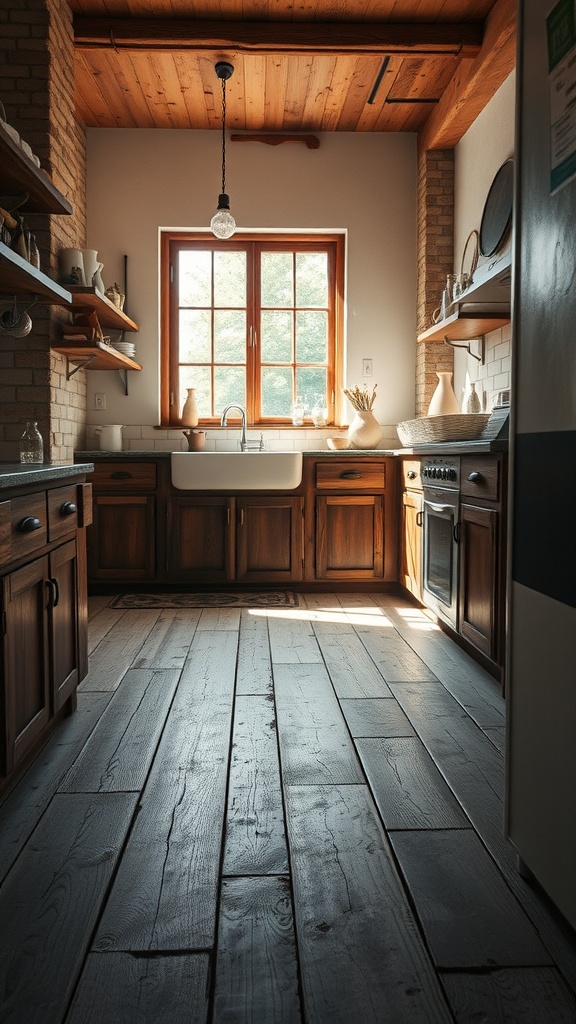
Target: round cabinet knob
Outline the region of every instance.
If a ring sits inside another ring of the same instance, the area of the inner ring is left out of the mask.
[[[468,481],[476,483],[482,481],[482,474],[478,471],[471,471],[467,477]]]
[[[63,516],[74,515],[77,511],[77,507],[75,503],[67,501],[61,507],[60,511]]]
[[[415,479],[416,477],[416,472],[413,470],[409,470],[407,473],[407,478],[411,480]]]
[[[17,528],[19,532],[28,533],[40,529],[42,525],[41,521],[36,517],[32,516],[28,516],[20,521]]]

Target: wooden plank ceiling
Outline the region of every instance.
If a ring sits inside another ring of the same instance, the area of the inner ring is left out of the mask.
[[[417,131],[426,136],[426,148],[455,144],[514,66],[516,0],[303,0],[296,6],[292,0],[70,0],[74,18],[77,115],[90,127],[212,129],[221,128],[221,86],[213,68],[217,60],[231,61],[235,72],[227,84],[227,126],[231,131],[256,133]]]

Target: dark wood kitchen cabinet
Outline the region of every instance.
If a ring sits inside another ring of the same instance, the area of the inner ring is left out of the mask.
[[[179,582],[222,584],[234,579],[235,543],[234,528],[235,498],[228,496],[187,496],[171,496],[168,505],[168,575],[170,579]]]
[[[501,455],[479,457],[467,456],[461,459],[461,497],[459,521],[459,633],[493,662],[501,664],[503,660],[505,581],[504,553],[505,549],[505,462]]]
[[[91,518],[91,489],[89,484],[75,483],[22,495],[17,493],[0,504],[1,593],[3,625],[1,651],[4,684],[0,697],[1,724],[0,747],[0,794],[4,792],[64,713],[75,710],[77,685],[87,672],[87,601],[85,547],[85,528]]]
[[[316,510],[315,535],[315,579],[355,582],[372,580],[395,581],[397,577],[396,542],[396,516],[393,460],[384,458],[376,460],[349,457],[341,460],[318,459],[315,466]]]
[[[156,551],[155,538],[156,508],[156,465],[155,461],[139,462],[127,461],[98,462],[91,478],[94,490],[94,505],[93,524],[88,533],[88,573],[91,580],[127,581],[152,580],[155,574]]]
[[[304,497],[287,495],[238,497],[236,522],[237,538],[236,576],[239,581],[278,583],[300,581],[303,576],[303,527]]]

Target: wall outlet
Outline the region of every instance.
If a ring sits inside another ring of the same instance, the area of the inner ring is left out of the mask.
[[[106,410],[106,393],[94,393],[94,410]]]
[[[373,371],[372,367],[373,367],[372,359],[368,358],[362,360],[362,377],[371,377]]]

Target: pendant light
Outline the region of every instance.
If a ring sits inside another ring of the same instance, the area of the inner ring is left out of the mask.
[[[210,227],[213,233],[217,238],[224,239],[231,237],[236,229],[236,224],[229,207],[229,197],[226,193],[226,140],[225,136],[226,118],[226,83],[233,73],[234,69],[233,65],[227,62],[217,62],[215,66],[216,75],[220,79],[222,87],[222,175],[221,192],[218,198],[217,210],[211,221]]]

